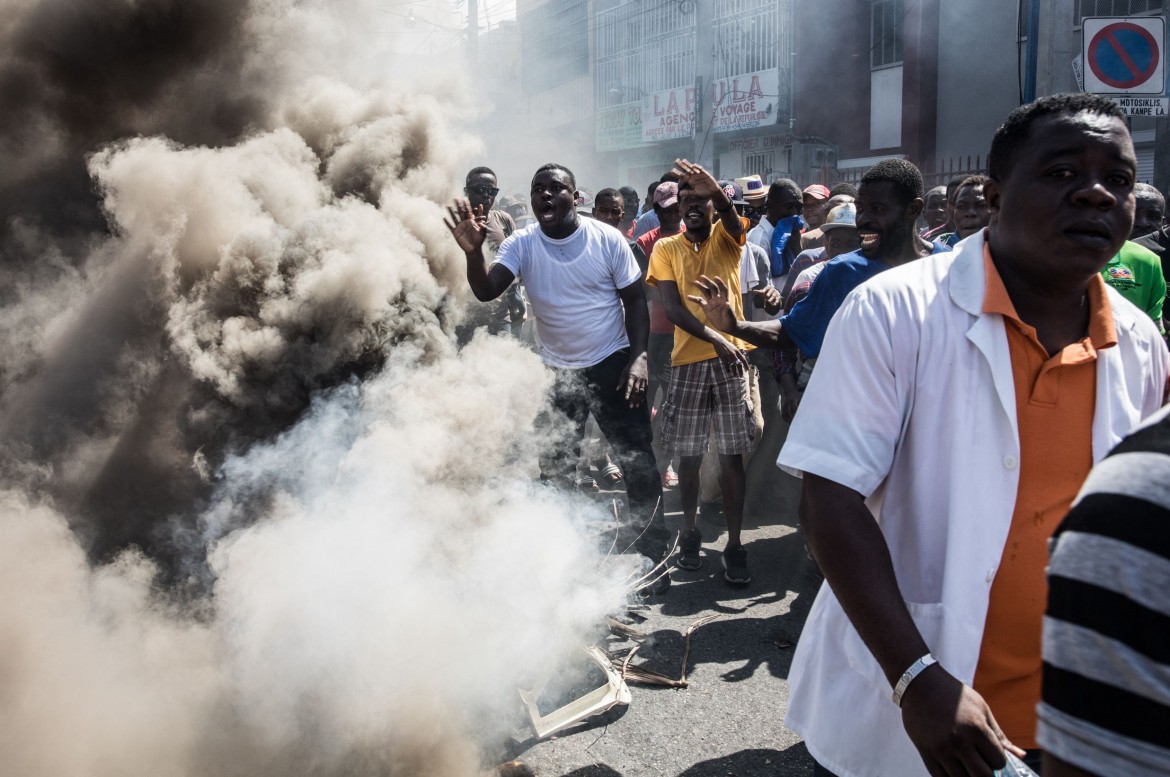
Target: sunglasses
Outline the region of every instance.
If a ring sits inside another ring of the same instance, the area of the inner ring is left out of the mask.
[[[484,196],[494,197],[499,193],[500,189],[497,187],[492,187],[484,185],[477,185],[464,188],[465,194],[474,194]]]

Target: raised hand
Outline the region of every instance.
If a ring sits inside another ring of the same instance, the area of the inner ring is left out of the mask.
[[[694,281],[694,285],[700,292],[701,296],[693,295],[688,295],[688,299],[697,304],[702,308],[711,327],[720,331],[733,334],[736,326],[736,316],[730,304],[728,287],[724,281],[717,276],[713,278],[703,275]]]
[[[444,219],[444,223],[451,232],[464,252],[470,254],[482,248],[487,233],[486,228],[487,220],[481,205],[473,209],[469,201],[464,198],[456,198],[447,208],[450,219]]]
[[[690,162],[684,159],[676,159],[674,172],[678,173],[681,177],[679,183],[680,190],[686,184],[693,188],[696,195],[706,198],[721,197],[725,199],[725,195],[712,174],[699,165]]]

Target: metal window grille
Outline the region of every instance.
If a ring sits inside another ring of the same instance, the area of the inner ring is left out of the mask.
[[[764,152],[766,153],[744,154],[743,172],[748,175],[758,173],[763,180],[768,180],[768,175],[775,171],[775,152]]]
[[[674,0],[625,0],[614,6],[597,12],[594,23],[596,105],[603,106],[637,101],[644,95],[693,84],[695,77],[695,14],[692,5]],[[776,68],[786,74],[790,68],[790,46],[785,25],[791,16],[791,0],[720,0],[715,9],[716,41],[714,77],[721,78]]]
[[[903,0],[879,0],[871,4],[871,68],[879,68],[899,64],[903,59],[903,22],[905,14]]]
[[[1085,17],[1102,17],[1146,15],[1166,10],[1167,6],[1166,0],[1076,0],[1076,9],[1075,24],[1079,27]]]
[[[629,0],[619,5],[596,12],[594,24],[595,57],[595,96],[599,105],[611,105],[639,100],[643,95],[687,85],[694,81],[694,13],[681,4],[662,0]]]
[[[781,4],[773,0],[725,0],[718,5],[716,12],[716,44],[714,78],[721,78],[771,69],[787,63],[788,36],[781,36]]]

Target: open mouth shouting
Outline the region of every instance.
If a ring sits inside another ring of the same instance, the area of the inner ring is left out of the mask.
[[[537,219],[542,223],[552,223],[556,221],[557,215],[557,209],[554,202],[549,201],[540,204],[536,212]]]

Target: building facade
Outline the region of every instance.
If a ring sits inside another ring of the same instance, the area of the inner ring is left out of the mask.
[[[766,180],[789,176],[803,184],[855,179],[881,157],[902,156],[921,166],[929,184],[943,183],[953,175],[984,170],[991,137],[1005,116],[1022,101],[1026,81],[1027,10],[1035,1],[1039,15],[1035,79],[1037,95],[1080,89],[1083,19],[1096,16],[1167,16],[1167,0],[564,0],[527,0],[519,3],[522,88],[529,101],[533,131],[555,133],[565,151],[605,181],[642,185],[657,178],[678,157],[702,160],[724,179],[758,172]],[[1155,148],[1170,156],[1170,137],[1165,119],[1133,117],[1130,124],[1139,158],[1139,181],[1155,179]]]

